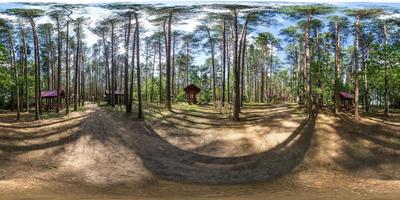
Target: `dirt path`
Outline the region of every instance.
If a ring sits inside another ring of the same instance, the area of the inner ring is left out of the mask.
[[[332,191],[356,194],[364,192],[386,193],[394,196],[400,186],[399,127],[386,125],[370,120],[355,123],[345,115],[334,116],[322,113],[316,118],[306,119],[297,108],[287,105],[259,105],[244,109],[242,122],[234,124],[225,117],[205,110],[197,112],[185,110],[176,110],[172,113],[162,113],[153,120],[143,122],[121,112],[100,109],[92,105],[84,112],[76,113],[63,119],[44,121],[37,124],[13,123],[0,123],[0,193],[10,194],[22,191],[37,194],[44,192],[75,196],[86,195],[98,197],[98,195],[133,195],[146,198],[208,197],[238,197],[259,194],[284,196],[288,193],[302,193],[306,194],[310,191],[320,191],[322,195],[333,195],[325,191]]]

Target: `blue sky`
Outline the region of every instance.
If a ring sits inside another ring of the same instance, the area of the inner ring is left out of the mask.
[[[96,6],[92,3],[117,2],[153,3],[162,3],[170,5],[206,4],[209,3],[229,3],[252,4],[275,5],[275,6],[292,4],[317,3],[325,2],[340,7],[352,8],[361,7],[379,7],[383,6],[394,7],[400,9],[400,4],[399,0],[383,0],[378,2],[371,0],[360,0],[363,2],[370,2],[368,3],[354,3],[358,0],[340,0],[336,1],[320,0],[302,0],[280,1],[266,1],[252,0],[232,1],[224,0],[214,1],[198,0],[194,1],[182,0],[175,0],[171,1],[161,0],[153,1],[155,0],[117,0],[113,1],[107,0],[68,0],[67,3],[83,3],[92,4],[85,9],[75,13],[72,18],[80,16],[90,17],[90,21],[89,26],[93,26],[95,22],[102,19],[102,18],[112,14],[112,12],[108,10]],[[288,19],[283,16],[277,16],[276,19],[278,20],[279,24],[272,26],[260,26],[255,29],[254,36],[261,32],[268,31],[279,37],[279,33],[280,29],[284,28],[296,22]],[[192,31],[199,23],[196,17],[195,17],[186,21],[186,24],[175,26],[172,28],[185,31]],[[7,0],[0,2],[0,10],[4,10],[9,8],[22,7],[33,7],[17,3],[7,3]],[[146,20],[147,16],[143,16],[140,24],[150,31],[145,34],[150,35],[155,28],[151,23]],[[86,29],[84,29],[86,35],[85,42],[89,44],[89,45],[94,43],[99,38]],[[195,59],[195,64],[203,64],[207,57],[208,56],[201,52],[196,54]],[[65,3],[65,1],[53,0],[31,0],[28,2],[60,2]],[[285,54],[282,50],[276,53],[283,60],[285,60]],[[47,17],[45,17],[38,20],[38,24],[50,21]],[[11,0],[10,2],[26,2],[29,0]],[[43,5],[41,9],[46,9]],[[4,17],[4,14],[0,16]]]

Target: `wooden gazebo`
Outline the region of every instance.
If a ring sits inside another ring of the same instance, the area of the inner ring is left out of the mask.
[[[190,104],[194,103],[195,105],[197,102],[196,95],[202,90],[196,86],[197,85],[191,84],[184,88],[184,89],[186,96],[187,102]]]
[[[344,92],[339,92],[339,97],[341,101],[341,107],[345,109],[349,109],[353,108],[353,103],[354,95],[350,93]]]
[[[115,90],[114,93],[115,103],[118,104],[122,104],[123,102],[124,92],[119,90]],[[106,100],[109,105],[111,104],[111,101],[112,91],[110,91],[106,90],[105,92],[105,96]]]
[[[42,91],[41,93],[41,97],[42,101],[44,99],[46,100],[46,104],[41,106],[42,107],[43,107],[47,110],[51,109],[55,109],[55,107],[54,102],[58,103],[52,99],[56,99],[58,95],[57,92],[57,90],[50,90],[48,91]],[[63,106],[62,99],[65,98],[65,94],[64,90],[60,90],[60,94],[61,102],[60,107],[62,108]]]

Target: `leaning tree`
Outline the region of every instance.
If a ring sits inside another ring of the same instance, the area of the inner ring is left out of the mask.
[[[10,9],[7,11],[11,14],[27,19],[31,25],[34,43],[34,57],[35,79],[35,120],[39,120],[40,119],[41,105],[40,107],[41,102],[41,98],[40,77],[40,58],[38,34],[37,33],[35,19],[36,18],[43,16],[44,12],[43,10],[39,9],[21,9],[17,8],[15,9]]]
[[[339,96],[340,86],[340,82],[342,71],[341,50],[342,36],[346,33],[348,29],[349,21],[347,17],[343,17],[335,15],[336,16],[330,16],[329,19],[329,26],[334,36],[335,50],[335,73],[334,94],[334,101],[335,105],[334,110],[335,113],[340,111],[340,100]]]
[[[359,67],[360,63],[360,45],[361,31],[362,27],[361,22],[362,20],[369,19],[375,17],[379,15],[384,11],[380,9],[348,9],[350,10],[346,10],[347,15],[351,16],[355,18],[354,29],[354,63],[354,105],[355,103],[354,116],[356,120],[360,120],[359,109],[359,75],[360,71]],[[365,105],[369,104],[368,96],[366,100]]]
[[[57,39],[57,87],[56,86],[57,92],[57,103],[56,112],[58,113],[60,110],[61,98],[60,100],[61,82],[61,64],[62,64],[61,60],[62,56],[62,52],[61,47],[62,49],[62,42],[61,44],[62,39],[61,32],[61,26],[64,20],[63,19],[66,15],[66,14],[65,10],[57,8],[55,8],[55,9],[49,12],[49,16],[54,20],[56,21]]]
[[[326,14],[332,12],[333,8],[329,5],[317,4],[311,5],[304,5],[288,6],[283,8],[282,11],[292,18],[296,19],[300,19],[306,17],[306,26],[304,32],[305,44],[304,65],[304,69],[306,73],[307,91],[307,110],[310,118],[313,114],[312,109],[313,104],[312,101],[312,84],[310,64],[311,63],[310,48],[310,29],[311,23],[313,16]]]

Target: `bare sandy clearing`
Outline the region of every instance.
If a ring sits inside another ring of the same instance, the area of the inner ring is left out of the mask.
[[[26,127],[25,122],[0,125],[0,192],[11,193],[18,191],[44,191],[65,192],[65,187],[77,195],[102,193],[107,194],[131,194],[147,196],[194,195],[204,196],[219,193],[223,196],[229,195],[252,194],[263,192],[280,192],[284,191],[305,192],[310,190],[333,191],[395,193],[400,185],[399,134],[399,127],[391,126],[370,120],[364,120],[358,123],[354,122],[346,115],[333,116],[327,113],[320,113],[317,118],[306,119],[297,108],[287,105],[257,105],[243,110],[243,121],[234,124],[225,116],[206,110],[197,111],[185,109],[176,109],[173,113],[163,112],[149,121],[138,121],[133,117],[121,112],[89,106],[86,112],[78,113],[61,123],[61,120],[45,120],[33,127]],[[199,182],[203,185],[192,185]],[[231,184],[246,183],[238,185]]]

